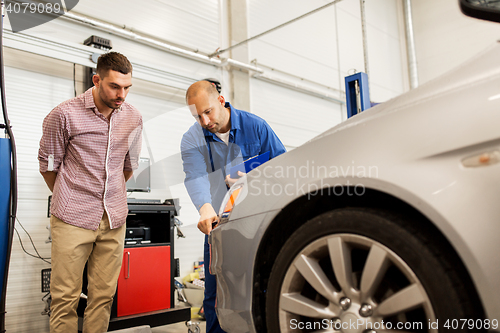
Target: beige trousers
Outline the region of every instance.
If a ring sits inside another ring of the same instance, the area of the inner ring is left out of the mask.
[[[87,261],[88,281],[88,295],[87,305],[84,316],[83,333],[98,333],[107,332],[113,298],[115,293],[122,262],[126,226],[111,230],[108,218],[105,212],[98,229],[94,231],[73,226],[62,221],[53,215],[50,220],[52,241],[51,254],[52,267],[50,289],[52,300],[51,304],[50,333],[78,333],[78,324],[77,309],[82,287],[83,270]]]

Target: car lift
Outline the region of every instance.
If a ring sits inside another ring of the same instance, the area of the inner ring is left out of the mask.
[[[372,106],[370,101],[368,81],[368,77],[366,73],[362,72],[359,72],[352,75],[345,77],[346,104],[347,108],[347,114],[348,118],[349,118],[371,107]]]

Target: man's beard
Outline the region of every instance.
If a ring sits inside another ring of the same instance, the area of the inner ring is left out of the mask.
[[[122,104],[121,104],[117,106],[113,103],[116,102],[124,102],[124,99],[118,99],[107,101],[109,100],[104,99],[100,91],[99,90],[99,95],[103,103],[108,107],[114,110],[117,109],[119,109]]]
[[[113,103],[115,102],[119,102],[119,101],[123,102],[125,100],[121,99],[116,99],[118,100],[111,100],[111,102],[110,102],[103,100],[104,104],[110,108],[113,109],[119,109],[122,104],[121,104],[117,106]]]
[[[208,126],[204,128],[207,130],[212,133],[214,133],[214,134],[219,132],[220,128],[221,127],[217,125],[219,124],[215,124],[213,128],[209,129]]]

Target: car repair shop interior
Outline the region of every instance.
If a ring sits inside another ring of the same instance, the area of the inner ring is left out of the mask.
[[[3,327],[7,333],[49,333],[51,248],[49,221],[51,193],[40,174],[37,157],[44,118],[59,104],[83,93],[92,86],[98,56],[113,50],[125,55],[133,65],[132,86],[126,100],[139,110],[143,118],[142,139],[139,167],[127,187],[129,213],[123,266],[138,249],[160,248],[168,251],[166,255],[142,251],[136,267],[127,266],[127,277],[138,276],[134,286],[122,291],[119,280],[117,301],[113,304],[109,329],[131,333],[206,332],[202,313],[203,278],[209,264],[203,262],[203,233],[196,228],[200,216],[186,189],[180,148],[183,135],[195,121],[186,105],[186,89],[195,82],[209,78],[220,85],[221,95],[234,106],[263,118],[290,152],[357,113],[349,110],[347,76],[360,75],[366,94],[360,97],[360,86],[357,81],[351,104],[367,98],[368,104],[358,110],[385,103],[435,79],[494,44],[500,36],[500,24],[464,16],[456,0],[209,0],[201,1],[147,0],[137,1],[127,0],[5,1],[2,37],[4,95],[12,133],[15,137],[17,194],[16,212],[7,219],[16,230],[2,230],[2,242],[7,250],[7,261]],[[16,14],[22,14],[25,4],[50,3],[66,7],[63,13],[15,27]],[[0,182],[9,202],[11,179],[1,176]],[[10,168],[9,157],[2,154],[2,162]]]

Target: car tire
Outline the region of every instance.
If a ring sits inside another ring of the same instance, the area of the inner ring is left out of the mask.
[[[292,234],[278,254],[270,275],[266,299],[266,324],[268,333],[301,332],[333,332],[340,329],[344,332],[386,332],[400,328],[404,332],[429,332],[460,331],[461,319],[483,319],[482,311],[472,287],[463,281],[470,281],[461,264],[457,264],[456,256],[451,255],[442,238],[431,232],[426,233],[418,230],[424,229],[422,221],[379,210],[360,208],[346,208],[327,212],[307,222]]]

